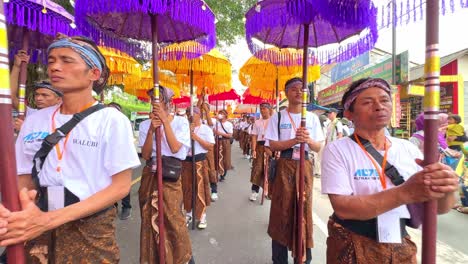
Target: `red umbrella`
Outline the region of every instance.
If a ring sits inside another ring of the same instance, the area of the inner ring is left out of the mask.
[[[265,99],[261,97],[251,95],[250,90],[250,88],[248,88],[244,93],[242,96],[243,100],[241,101],[245,104],[260,104],[266,102],[271,103],[269,104],[274,104],[274,100]]]
[[[208,101],[211,103],[218,101],[235,100],[240,101],[241,97],[238,95],[234,89],[231,89],[230,91],[222,93],[211,95],[208,97]]]
[[[173,98],[173,103],[177,106],[185,105],[189,106],[190,104],[190,97],[188,96],[182,96],[182,97],[174,99]]]

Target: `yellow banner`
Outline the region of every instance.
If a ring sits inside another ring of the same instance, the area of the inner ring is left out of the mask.
[[[408,95],[419,96],[424,96],[425,92],[425,87],[421,85],[409,85],[408,88]]]

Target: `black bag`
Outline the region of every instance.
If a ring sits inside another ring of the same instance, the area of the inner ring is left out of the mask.
[[[170,182],[174,182],[178,181],[181,175],[182,167],[182,161],[174,157],[162,156],[162,176],[163,180]]]
[[[407,222],[406,225],[413,228],[419,228],[423,221],[424,216],[423,209],[423,203],[416,203],[412,204],[408,204],[406,205],[411,217]],[[389,177],[392,183],[396,186],[403,184],[405,181],[397,169],[391,164],[387,162],[385,168],[385,175]],[[379,163],[382,164],[383,160],[383,156],[376,150],[368,140],[362,138],[356,134],[368,153]],[[349,137],[357,143],[354,134]]]

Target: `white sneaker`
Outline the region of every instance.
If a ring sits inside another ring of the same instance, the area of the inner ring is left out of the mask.
[[[253,191],[249,199],[251,201],[256,201],[258,197],[258,193],[254,192]]]
[[[211,201],[214,202],[218,200],[218,198],[219,198],[217,193],[212,193],[211,196]]]
[[[206,214],[203,214],[201,218],[199,225],[198,223],[198,227],[199,229],[203,229],[207,228],[207,225]]]

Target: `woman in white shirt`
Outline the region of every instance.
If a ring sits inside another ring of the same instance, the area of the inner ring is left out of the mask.
[[[208,169],[207,154],[210,149],[212,150],[215,142],[213,132],[211,128],[201,123],[201,113],[199,107],[194,107],[193,112],[191,130],[191,137],[194,142],[195,149],[190,149],[188,156],[182,163],[182,184],[184,196],[184,207],[187,212],[187,222],[191,221],[195,214],[195,221],[199,221],[198,226],[199,229],[204,229],[207,227],[206,212],[207,206],[209,206],[211,202],[211,197]],[[195,160],[196,190],[195,209],[195,213],[192,212],[193,188],[192,160]]]

